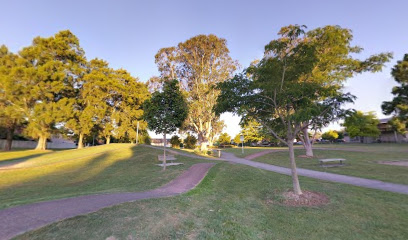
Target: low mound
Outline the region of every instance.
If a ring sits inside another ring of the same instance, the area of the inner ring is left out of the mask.
[[[304,206],[309,207],[320,206],[328,204],[330,201],[328,196],[322,193],[315,192],[309,191],[303,191],[303,195],[297,195],[292,191],[288,191],[282,193],[278,195],[278,200],[274,201],[269,200],[268,203],[273,203],[286,206],[300,207]]]

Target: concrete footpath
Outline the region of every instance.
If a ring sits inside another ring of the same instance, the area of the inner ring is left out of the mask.
[[[0,211],[0,239],[2,240],[11,238],[28,231],[39,228],[54,222],[69,218],[94,212],[107,207],[127,202],[144,199],[167,197],[178,195],[186,192],[192,189],[200,183],[214,163],[199,163],[192,166],[178,177],[162,187],[149,191],[144,192],[103,194],[83,196],[36,203],[9,208]]]
[[[351,185],[369,188],[398,193],[408,194],[408,186],[401,184],[390,183],[377,180],[368,179],[357,177],[343,175],[312,170],[297,168],[297,172],[299,176],[303,176],[318,179],[335,182],[349,184]],[[222,152],[222,158],[230,162],[232,162],[246,165],[261,169],[283,174],[287,175],[291,175],[291,171],[290,168],[287,168],[264,163],[257,162],[237,157],[232,153]]]

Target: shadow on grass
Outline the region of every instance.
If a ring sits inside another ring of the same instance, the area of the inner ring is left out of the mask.
[[[115,192],[134,192],[147,190],[159,187],[173,179],[195,162],[191,161],[181,166],[172,167],[162,173],[160,166],[155,166],[157,159],[158,150],[136,146],[133,146],[119,151],[109,151],[96,156],[76,161],[68,161],[31,169],[18,169],[1,172],[5,179],[0,180],[0,209],[23,204],[35,202],[70,197],[91,194]],[[180,157],[181,161],[186,160]]]
[[[39,152],[31,155],[19,157],[18,156],[16,157],[4,158],[0,160],[0,168],[11,167],[17,164],[22,163],[29,160],[45,155],[54,153],[53,151],[50,151],[46,152]],[[10,153],[8,152],[3,152],[6,153]],[[29,151],[33,151],[35,150],[31,150]]]

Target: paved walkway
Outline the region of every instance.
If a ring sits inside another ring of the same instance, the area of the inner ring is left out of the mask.
[[[377,180],[368,179],[343,175],[331,173],[317,171],[299,168],[297,168],[298,175],[307,177],[329,181],[343,183],[363,187],[404,194],[408,194],[408,185],[389,183]],[[254,167],[287,175],[291,175],[290,168],[281,167],[269,164],[252,161],[242,158],[236,157],[233,153],[222,152],[222,158],[228,161],[232,162],[246,165]]]
[[[80,215],[91,213],[110,206],[142,199],[157,198],[173,196],[184,193],[194,188],[205,176],[208,171],[215,163],[200,163],[192,166],[186,171],[166,185],[151,191],[131,193],[119,193],[90,195],[71,198],[36,203],[0,210],[0,240],[9,239],[30,230],[36,229],[54,222]]]
[[[385,182],[377,180],[369,179],[338,174],[331,173],[312,170],[297,168],[297,172],[299,176],[303,176],[318,179],[335,182],[348,184],[356,186],[386,191],[405,194],[408,194],[408,185],[398,184]],[[274,165],[248,160],[244,158],[240,158],[231,153],[226,152],[222,152],[222,158],[207,158],[198,156],[194,154],[185,153],[181,153],[178,151],[173,151],[174,153],[190,157],[211,160],[225,160],[231,162],[242,164],[278,173],[287,175],[291,175],[291,171],[290,168],[282,167]],[[273,151],[282,151],[278,149],[276,150],[267,150],[256,154],[261,154],[263,155],[271,153]]]
[[[244,158],[250,160],[269,154],[270,153],[278,152],[289,151],[285,149],[279,150],[281,149],[270,149],[272,150],[267,150],[259,152],[252,154],[249,155]]]

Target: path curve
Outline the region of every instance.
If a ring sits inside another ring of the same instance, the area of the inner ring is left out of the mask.
[[[285,149],[281,149],[283,150],[277,149],[269,149],[271,150],[267,150],[259,152],[252,154],[249,155],[244,158],[250,160],[269,154],[269,153],[280,152],[288,151]]]
[[[332,173],[318,171],[300,168],[297,168],[297,172],[299,176],[303,176],[322,180],[341,183],[362,187],[386,191],[404,194],[408,194],[408,185],[385,182],[378,180],[368,179],[357,177]],[[233,153],[222,152],[222,158],[208,158],[197,156],[193,154],[181,153],[174,151],[176,153],[187,156],[195,158],[204,158],[208,160],[222,160],[226,161],[245,165],[274,172],[286,175],[291,175],[291,169],[289,168],[248,160],[248,159],[236,157]],[[263,155],[271,153],[266,150],[261,152]],[[279,149],[274,151],[280,151]]]
[[[54,222],[80,215],[91,213],[107,207],[127,202],[144,199],[167,197],[178,195],[186,192],[192,189],[200,183],[214,163],[199,163],[192,166],[175,179],[163,186],[153,190],[142,192],[136,192],[89,195],[43,202],[19,206],[6,209],[0,211],[0,240],[9,239],[25,232],[39,228]]]
[[[297,172],[299,176],[303,176],[312,178],[334,182],[343,183],[363,187],[404,194],[408,194],[408,185],[398,184],[385,182],[377,180],[369,179],[338,174],[331,173],[312,170],[307,169],[297,168]],[[279,173],[287,175],[291,175],[291,169],[289,168],[248,160],[243,158],[239,158],[234,155],[235,154],[224,152],[222,156],[227,161],[241,164],[251,166],[257,168]]]

